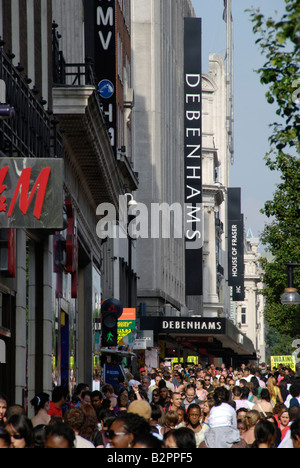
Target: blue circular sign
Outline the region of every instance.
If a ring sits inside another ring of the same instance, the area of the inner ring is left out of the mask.
[[[98,88],[99,93],[102,98],[107,99],[111,98],[114,94],[115,90],[113,83],[111,81],[104,79],[106,80],[103,80],[99,83]]]

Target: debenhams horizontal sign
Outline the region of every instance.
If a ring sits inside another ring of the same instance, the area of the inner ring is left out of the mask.
[[[159,323],[159,333],[182,334],[194,333],[195,334],[225,334],[225,319],[215,318],[194,318],[160,318]]]

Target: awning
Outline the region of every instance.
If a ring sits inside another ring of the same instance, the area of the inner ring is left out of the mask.
[[[110,354],[117,355],[123,357],[136,357],[136,354],[133,353],[129,351],[125,351],[115,350],[105,348],[101,348],[101,354]]]
[[[140,317],[140,326],[141,330],[153,330],[156,337],[160,339],[164,335],[168,338],[172,338],[180,343],[188,342],[196,347],[208,350],[210,354],[217,355],[221,353],[230,354],[230,353],[255,359],[255,349],[251,340],[247,337],[227,318],[182,317],[157,317]]]

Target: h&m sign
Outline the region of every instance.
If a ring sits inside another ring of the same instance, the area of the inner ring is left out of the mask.
[[[53,229],[59,230],[63,228],[63,159],[41,158],[0,158],[0,228]]]

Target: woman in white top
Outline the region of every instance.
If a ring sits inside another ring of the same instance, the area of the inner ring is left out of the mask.
[[[205,435],[205,441],[208,448],[231,448],[233,444],[238,443],[241,439],[240,433],[237,427],[237,418],[235,409],[228,403],[230,396],[230,392],[224,387],[220,387],[215,390],[214,395],[215,405],[211,408],[208,421],[209,425],[209,429]]]

